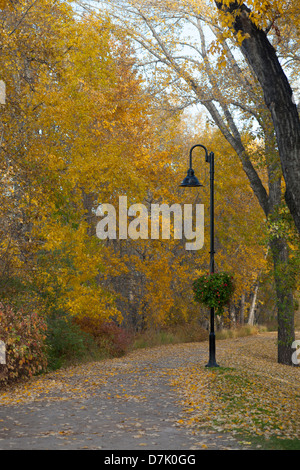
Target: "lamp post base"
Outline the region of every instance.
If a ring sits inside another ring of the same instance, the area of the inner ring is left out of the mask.
[[[205,367],[210,368],[215,367],[219,367],[219,365],[214,361],[209,360],[209,361],[205,366]]]
[[[212,331],[209,335],[209,361],[206,365],[205,367],[219,367],[219,366],[216,361],[215,356],[215,335]]]

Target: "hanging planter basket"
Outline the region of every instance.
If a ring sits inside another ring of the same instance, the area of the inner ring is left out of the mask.
[[[224,307],[229,304],[234,292],[235,287],[232,274],[224,272],[219,273],[214,273],[201,276],[193,282],[194,300],[199,303],[209,308],[215,307],[214,308],[217,315],[223,314]]]

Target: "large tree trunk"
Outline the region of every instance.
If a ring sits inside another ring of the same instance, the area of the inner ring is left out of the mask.
[[[245,5],[239,6],[237,2],[233,2],[227,7],[223,6],[223,2],[215,1],[216,4],[219,9],[231,13],[235,13],[240,7],[240,14],[237,15],[234,24],[234,28],[236,32],[240,31],[248,35],[243,41],[241,47],[242,51],[260,83],[263,91],[266,104],[271,113],[277,140],[282,169],[286,185],[285,199],[288,207],[292,215],[299,233],[300,231],[300,193],[299,189],[300,173],[300,122],[297,108],[294,102],[291,88],[287,78],[280,64],[275,50],[269,41],[265,32],[254,25],[249,17],[250,9]]]
[[[289,270],[288,251],[286,241],[281,238],[275,238],[270,243],[274,266],[274,276],[276,292],[278,327],[278,362],[282,364],[292,365],[292,355],[293,353],[292,344],[295,338],[294,329],[294,305],[292,289],[290,284],[291,278]]]

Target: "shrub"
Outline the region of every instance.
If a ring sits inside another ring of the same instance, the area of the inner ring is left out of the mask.
[[[49,369],[55,370],[69,363],[75,362],[89,356],[93,356],[96,349],[96,346],[91,336],[80,329],[79,325],[75,324],[72,318],[63,311],[55,311],[47,317],[47,343],[48,365]]]
[[[106,351],[108,356],[117,357],[121,356],[126,353],[133,340],[132,334],[112,321],[101,322],[89,317],[84,317],[76,320],[76,323],[80,326],[81,330],[91,335],[97,343],[99,348]]]
[[[45,343],[46,324],[42,316],[34,312],[28,313],[21,310],[17,310],[7,305],[0,304],[0,339],[4,342],[6,351],[6,364],[1,365],[0,385],[7,384],[19,379],[33,376],[46,370],[47,364],[46,348]]]
[[[227,273],[224,272],[220,273],[216,273],[208,274],[201,276],[193,282],[194,297],[195,301],[199,302],[209,308],[215,307],[215,314],[222,314],[224,306],[229,303],[234,291],[234,286],[233,277]]]

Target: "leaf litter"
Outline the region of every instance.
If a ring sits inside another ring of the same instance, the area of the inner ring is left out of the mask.
[[[217,345],[217,361],[221,367],[212,369],[199,366],[186,368],[182,368],[174,379],[172,384],[181,390],[181,396],[185,407],[186,417],[185,424],[196,428],[209,426],[216,431],[228,431],[234,434],[248,434],[254,436],[262,436],[267,439],[274,437],[288,439],[300,439],[300,368],[277,364],[277,353],[276,338],[274,333],[265,333],[250,337],[219,341]]]
[[[192,432],[203,429],[214,434],[216,439],[221,438],[218,433],[228,432],[232,435],[241,433],[262,436],[266,438],[273,436],[288,439],[300,438],[300,405],[299,367],[284,366],[277,363],[276,336],[272,333],[265,333],[247,337],[217,341],[217,361],[221,367],[212,369],[206,367],[208,348],[207,342],[161,346],[150,349],[133,351],[124,357],[70,367],[33,378],[25,382],[0,391],[0,406],[19,406],[25,403],[50,403],[57,400],[61,401],[74,400],[82,401],[97,395],[101,396],[103,406],[111,400],[144,402],[155,390],[159,377],[167,378],[174,392],[174,398],[181,406],[182,411],[178,416],[176,425],[189,428]],[[143,439],[144,433],[140,427],[142,417],[136,424],[135,439]],[[206,448],[206,443],[198,443],[202,448]],[[121,422],[120,429],[127,426]]]

